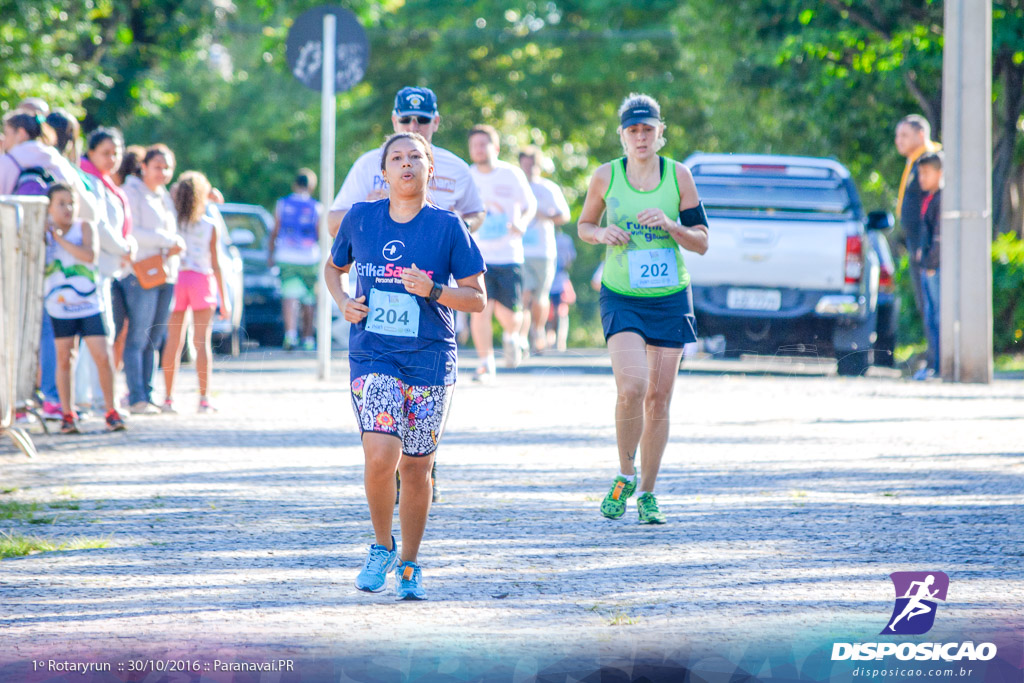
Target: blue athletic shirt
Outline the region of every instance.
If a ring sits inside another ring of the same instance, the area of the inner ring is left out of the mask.
[[[355,274],[355,297],[364,296],[371,311],[363,321],[351,326],[349,349],[350,374],[352,379],[370,373],[387,374],[412,385],[426,386],[455,384],[457,352],[453,310],[423,297],[409,294],[401,282],[402,270],[414,264],[440,285],[475,275],[485,270],[483,257],[462,221],[452,212],[428,204],[408,223],[396,223],[389,215],[389,198],[377,201],[356,203],[344,217],[332,247],[331,262],[339,268],[354,264],[349,275]]]
[[[275,246],[275,259],[282,263],[301,265],[312,265],[320,263],[320,254],[318,242],[318,227],[321,204],[308,195],[293,193],[279,200],[276,211],[281,223]]]

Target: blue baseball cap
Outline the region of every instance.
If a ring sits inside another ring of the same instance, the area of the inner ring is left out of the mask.
[[[653,100],[646,102],[640,102],[622,112],[620,119],[620,125],[624,129],[637,124],[646,124],[656,126],[662,122],[660,114],[660,108]]]
[[[423,87],[404,87],[395,95],[394,114],[398,116],[420,115],[434,117],[438,114],[436,97],[431,89]]]

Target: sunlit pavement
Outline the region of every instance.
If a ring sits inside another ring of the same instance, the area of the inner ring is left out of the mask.
[[[1023,631],[1024,383],[1006,380],[987,386],[908,382],[889,369],[856,380],[834,376],[834,363],[764,359],[685,362],[672,403],[672,431],[657,489],[667,526],[639,526],[633,501],[621,521],[604,520],[597,508],[616,471],[613,379],[603,351],[545,355],[482,386],[469,381],[474,360],[467,355],[438,462],[438,483],[444,500],[434,507],[420,558],[430,601],[396,604],[391,593],[363,594],[352,586],[372,537],[362,486],[362,455],[349,400],[343,354],[336,354],[330,381],[317,381],[313,354],[251,352],[236,360],[217,359],[213,384],[217,415],[195,415],[195,373],[187,367],[177,401],[181,415],[132,418],[127,433],[109,435],[94,418],[81,437],[35,435],[41,454],[29,461],[5,441],[0,444],[1,502],[39,503],[34,512],[0,522],[5,533],[66,541],[77,538],[106,540],[104,548],[42,553],[0,561],[0,626],[7,658],[91,652],[385,652],[402,645],[468,653],[490,651],[617,652],[664,647],[720,648],[756,636],[873,638],[885,625],[894,597],[888,574],[898,570],[938,570],[951,576],[950,596],[929,638],[966,632]]]

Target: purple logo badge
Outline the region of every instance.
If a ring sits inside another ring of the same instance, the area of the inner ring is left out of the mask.
[[[949,578],[945,573],[937,571],[929,572],[895,572],[889,575],[895,587],[895,605],[887,626],[882,630],[881,634],[917,635],[927,633],[933,626],[938,602],[946,600]]]

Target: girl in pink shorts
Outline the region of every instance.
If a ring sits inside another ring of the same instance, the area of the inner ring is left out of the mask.
[[[218,304],[219,293],[221,319],[230,318],[230,309],[218,260],[218,230],[216,224],[205,214],[211,186],[205,175],[195,171],[187,171],[181,175],[171,193],[177,215],[179,233],[186,241],[178,280],[175,286],[175,301],[168,324],[168,335],[161,359],[166,388],[166,396],[162,412],[174,413],[173,398],[173,386],[179,367],[185,332],[184,318],[187,310],[191,310],[194,326],[194,341],[200,398],[198,411],[202,413],[215,411],[208,400],[208,380],[212,362],[211,345],[211,323]]]

